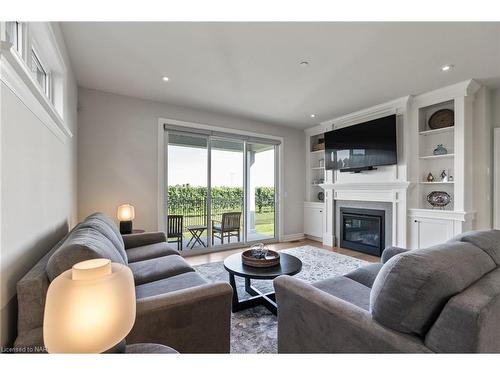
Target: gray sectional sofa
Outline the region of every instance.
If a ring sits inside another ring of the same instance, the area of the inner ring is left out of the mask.
[[[381,353],[397,352],[424,353],[432,352],[447,353],[500,352],[500,230],[489,230],[464,233],[443,244],[429,248],[410,251],[396,248],[387,248],[382,255],[382,263],[368,265],[346,275],[325,280],[311,285],[293,277],[282,276],[274,280],[278,309],[278,352],[283,353]]]
[[[87,218],[70,232],[17,283],[18,311],[18,336],[15,342],[15,347],[43,347],[43,334],[42,329],[45,300],[48,286],[53,279],[80,261],[96,258],[108,258],[115,262],[127,265],[132,271],[136,285],[137,313],[134,327],[126,338],[127,344],[142,343],[154,343],[166,345],[182,353],[230,353],[230,329],[232,289],[228,283],[209,283],[204,279],[173,249],[168,246],[164,233],[149,233],[121,236],[115,224],[108,217],[101,213],[95,213]]]

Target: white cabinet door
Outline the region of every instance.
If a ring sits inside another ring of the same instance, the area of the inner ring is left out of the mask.
[[[411,220],[410,232],[411,240],[411,248],[414,249],[424,248],[443,243],[453,237],[454,233],[453,228],[454,224],[452,220],[437,219],[420,217],[412,217]]]
[[[323,208],[314,207],[310,207],[304,206],[304,234],[315,237],[322,238],[323,234]]]

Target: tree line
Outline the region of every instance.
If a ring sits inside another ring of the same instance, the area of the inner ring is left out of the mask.
[[[176,185],[168,187],[168,203],[170,212],[183,211],[199,211],[201,206],[205,203],[207,195],[207,187],[184,185]],[[238,187],[212,187],[212,206],[225,210],[237,210],[242,208],[243,204],[243,189]],[[262,186],[255,188],[255,200],[256,208],[259,213],[274,209],[274,188]]]

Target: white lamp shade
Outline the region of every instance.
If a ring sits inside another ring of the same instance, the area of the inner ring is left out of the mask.
[[[118,207],[117,213],[117,217],[119,221],[130,221],[134,219],[135,217],[135,211],[133,206],[129,204],[123,204]]]
[[[133,276],[129,268],[117,263],[113,263],[108,259],[94,259],[75,264],[72,269],[63,273],[53,280],[49,286],[46,299],[43,330],[44,342],[49,353],[101,353],[113,347],[121,341],[131,330],[135,321],[136,307],[135,290]]]

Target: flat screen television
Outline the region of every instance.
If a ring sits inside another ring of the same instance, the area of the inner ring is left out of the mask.
[[[397,164],[397,146],[396,115],[392,115],[382,118],[338,129],[325,133],[325,169],[331,169],[338,170],[342,172],[360,172],[364,170],[371,170],[378,166]]]

